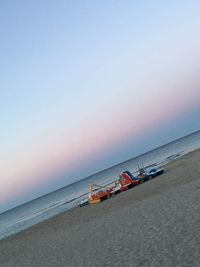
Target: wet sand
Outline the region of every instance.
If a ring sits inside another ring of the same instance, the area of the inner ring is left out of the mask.
[[[6,239],[0,241],[0,266],[26,267],[33,266],[75,266],[123,266],[186,266],[190,267],[200,266],[200,150],[196,150],[166,165],[164,174],[152,180],[120,194],[115,197],[96,205],[89,205],[82,208],[75,208]]]

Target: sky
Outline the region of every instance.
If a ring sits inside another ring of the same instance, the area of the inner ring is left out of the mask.
[[[200,129],[200,79],[199,75],[200,65],[200,1],[132,1],[104,0],[100,1],[28,0],[11,1],[0,1],[0,154],[0,212],[7,210],[123,161]]]

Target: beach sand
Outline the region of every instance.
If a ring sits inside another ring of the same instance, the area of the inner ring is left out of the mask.
[[[85,266],[161,266],[187,266],[191,267],[200,266],[200,149],[178,158],[165,166],[166,172],[161,176],[120,194],[115,197],[96,205],[89,205],[82,208],[77,207],[6,239],[0,241],[0,266],[26,267],[35,266]]]

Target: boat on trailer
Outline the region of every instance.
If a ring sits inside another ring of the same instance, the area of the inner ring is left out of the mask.
[[[102,201],[122,192],[134,187],[155,177],[164,173],[164,169],[160,168],[156,169],[156,168],[151,169],[148,171],[143,167],[144,168],[139,168],[139,173],[136,177],[129,171],[128,170],[123,172],[119,175],[119,179],[113,182],[113,186],[111,187],[100,185],[95,184],[93,183],[89,185],[89,191],[88,198],[81,201],[81,202],[78,207],[82,207],[89,204],[94,204],[99,203]]]
[[[92,204],[98,203],[110,197],[111,197],[113,189],[108,187],[95,184],[91,184],[89,187],[89,190],[88,201],[91,205]],[[100,191],[95,191],[95,187],[98,189],[96,190],[101,189]]]

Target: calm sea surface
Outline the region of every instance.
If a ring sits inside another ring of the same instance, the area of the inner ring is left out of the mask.
[[[91,176],[53,192],[13,209],[1,214],[0,215],[0,239],[2,239],[27,228],[39,222],[41,222],[66,210],[78,205],[82,199],[87,198],[88,186],[91,182],[99,184],[107,184],[117,179],[118,175],[123,171],[128,170],[134,173],[138,170],[138,164],[146,166],[144,167],[153,166],[161,166],[184,154],[196,149],[200,148],[200,131],[199,131],[177,140],[141,155],[119,164],[115,166]]]

